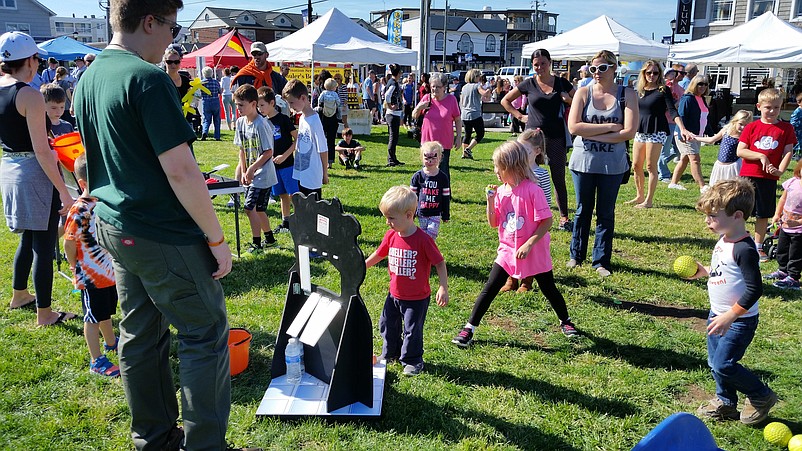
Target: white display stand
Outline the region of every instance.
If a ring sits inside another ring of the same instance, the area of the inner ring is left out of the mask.
[[[371,133],[372,120],[370,115],[370,111],[365,109],[352,109],[348,111],[348,124],[355,135],[370,135]]]

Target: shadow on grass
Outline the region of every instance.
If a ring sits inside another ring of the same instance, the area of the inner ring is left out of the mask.
[[[718,240],[716,240],[711,233],[711,238],[704,238],[688,236],[667,237],[651,235],[638,235],[626,232],[622,233],[616,232],[615,237],[618,239],[627,239],[642,243],[651,244],[659,243],[658,244],[666,243],[690,245],[706,249],[712,249]]]
[[[588,296],[589,300],[602,306],[620,309],[657,317],[663,317],[679,319],[698,319],[706,322],[708,315],[708,309],[699,309],[667,306],[663,306],[645,303],[626,301],[621,300],[620,303],[615,303],[613,298],[602,296]]]
[[[696,210],[694,205],[686,204],[665,204],[661,203],[656,207],[660,209],[677,210],[685,210],[694,211]]]
[[[365,423],[366,426],[380,432],[402,433],[407,435],[424,436],[440,435],[445,440],[456,443],[473,437],[480,439],[479,433],[472,430],[466,424],[480,424],[493,428],[506,442],[515,447],[521,449],[577,450],[579,449],[565,441],[564,437],[544,432],[532,426],[512,422],[484,412],[459,406],[436,403],[418,396],[397,392],[392,384],[387,383],[385,390],[384,418],[379,423]]]
[[[576,390],[556,385],[540,380],[519,377],[504,372],[488,371],[458,367],[442,364],[427,364],[427,372],[461,385],[470,386],[480,385],[493,386],[500,386],[537,395],[545,401],[555,403],[567,402],[581,407],[589,411],[610,415],[622,418],[639,413],[639,409],[633,404],[625,401],[591,396]]]
[[[707,368],[707,361],[691,355],[668,350],[621,343],[604,338],[596,336],[586,331],[581,331],[583,337],[592,342],[592,346],[585,348],[585,350],[602,356],[620,358],[635,366],[645,368],[671,370],[679,370],[692,371]]]
[[[459,277],[468,280],[476,281],[482,283],[487,281],[489,268],[485,263],[480,267],[473,265],[460,262],[447,262],[448,278]]]

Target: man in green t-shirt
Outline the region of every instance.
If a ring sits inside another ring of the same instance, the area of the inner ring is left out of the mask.
[[[124,391],[131,411],[132,436],[136,449],[226,449],[226,432],[230,408],[230,387],[227,319],[224,295],[219,280],[230,272],[233,261],[201,175],[188,147],[196,137],[184,118],[171,78],[154,65],[181,28],[176,22],[177,11],[183,6],[182,0],[116,0],[111,3],[110,19],[115,33],[108,47],[97,57],[91,69],[85,73],[74,97],[78,125],[87,153],[89,190],[99,201],[96,209],[99,241],[113,256],[121,309],[120,366]],[[176,427],[179,412],[169,358],[170,344],[169,324],[177,329],[179,366],[184,430]]]

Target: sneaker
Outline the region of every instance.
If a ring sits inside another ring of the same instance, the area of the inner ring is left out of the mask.
[[[115,335],[115,343],[111,346],[107,345],[104,341],[104,350],[106,353],[111,352],[117,353],[117,350],[119,342],[119,337]]]
[[[263,241],[263,243],[262,247],[265,248],[269,248],[277,246],[277,240],[272,236],[268,237],[270,238],[266,237]]]
[[[765,280],[780,280],[784,279],[788,277],[788,274],[780,270],[778,270],[763,276],[764,281]]]
[[[288,233],[290,232],[288,224],[283,223],[278,226],[272,231],[274,235],[282,233]]]
[[[702,406],[697,409],[697,415],[720,421],[735,420],[739,418],[739,413],[736,407],[725,405],[719,398],[714,398],[705,405]]]
[[[668,186],[669,189],[684,190],[682,191],[687,190],[686,188],[679,184],[671,183],[669,183]]]
[[[384,360],[387,366],[395,364],[399,362],[400,357],[396,356],[390,356],[390,357],[383,355],[382,355],[377,358],[377,361],[381,361]]]
[[[263,253],[263,247],[260,245],[253,244],[249,245],[246,251],[246,254],[251,254],[249,255],[255,256]]]
[[[663,183],[670,184],[671,182],[671,178],[662,178],[658,180]]]
[[[571,260],[570,258],[566,264],[566,267],[570,269],[579,266],[580,264],[577,260],[572,258]]]
[[[597,273],[600,277],[605,278],[611,275],[611,272],[607,269],[602,266],[600,266],[595,269]]]
[[[750,425],[757,424],[766,419],[771,408],[777,403],[778,399],[776,393],[769,389],[770,392],[766,397],[751,399],[747,397],[743,410],[740,415],[740,420],[743,424]]]
[[[768,254],[761,249],[762,250],[758,250],[759,258],[759,262],[761,263],[765,263],[769,261],[769,257]]]
[[[422,371],[424,367],[424,364],[425,363],[421,362],[415,365],[405,365],[403,371],[403,375],[408,376],[414,376],[418,375]]]
[[[709,185],[705,185],[700,188],[700,194],[703,194],[709,190],[710,186]]]
[[[453,343],[460,347],[466,348],[472,344],[474,332],[469,328],[463,328],[456,337],[452,338],[452,343]]]
[[[795,290],[800,290],[800,285],[799,281],[795,280],[790,275],[780,280],[775,281],[772,285],[777,288]]]
[[[359,160],[355,160],[353,163],[353,169],[358,170],[362,169],[361,168],[361,165]]]
[[[115,378],[120,376],[120,370],[118,366],[113,364],[109,361],[105,355],[101,355],[90,364],[90,373],[108,377]]]
[[[577,337],[579,334],[574,325],[570,320],[566,321],[561,321],[560,326],[561,331],[565,336],[570,338]]]
[[[561,231],[563,231],[572,232],[573,228],[573,222],[569,220],[568,220],[559,224],[557,229]]]
[[[232,200],[229,200],[226,205],[229,208],[233,208],[235,205],[233,198]]]

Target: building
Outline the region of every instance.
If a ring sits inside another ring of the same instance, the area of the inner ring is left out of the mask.
[[[50,17],[57,15],[51,10],[38,1],[34,0],[0,0],[0,13],[2,29],[1,28],[0,33],[4,33],[10,31],[20,31],[30,35],[38,42],[46,41],[52,37],[50,22]]]
[[[52,37],[69,36],[80,42],[87,43],[103,43],[107,42],[107,19],[104,17],[98,18],[94,15],[81,17],[62,17],[56,16],[50,17],[50,32]]]
[[[771,10],[778,18],[802,29],[802,0],[694,0],[694,6],[691,36],[693,41],[717,34],[743,24]],[[802,82],[802,69],[740,68],[707,66],[702,69],[711,79],[711,88],[729,88],[735,93],[740,93],[742,89],[750,89],[760,84],[765,77],[774,78],[777,87],[783,87],[788,93],[794,84]]]
[[[473,25],[484,30],[485,36],[483,45],[476,46],[477,40],[473,38],[474,48],[492,48],[492,41],[486,36],[493,33],[497,51],[479,52],[482,59],[477,61],[482,64],[471,64],[480,67],[493,67],[520,64],[519,57],[524,44],[553,37],[557,34],[557,14],[537,9],[516,9],[496,10],[486,7],[481,10],[468,10],[448,8],[448,33],[458,33],[458,29],[452,30],[451,26],[461,26],[467,21],[459,19],[474,19]],[[391,10],[379,10],[370,12],[370,22],[377,29],[386,30],[389,12],[400,10],[404,21],[402,38],[408,48],[418,48],[419,22],[420,9],[416,8],[398,8]],[[440,28],[432,23],[430,27],[430,62],[442,61],[442,45],[436,45],[437,30],[442,28],[443,9],[431,9],[430,14],[430,22],[437,20]],[[459,63],[460,54],[460,47],[449,37],[446,43],[446,62],[457,60],[457,65],[467,66],[467,62]],[[501,28],[494,22],[490,25],[483,20],[501,21]],[[405,25],[408,21],[415,23],[417,27]],[[489,57],[495,53],[494,61]]]

